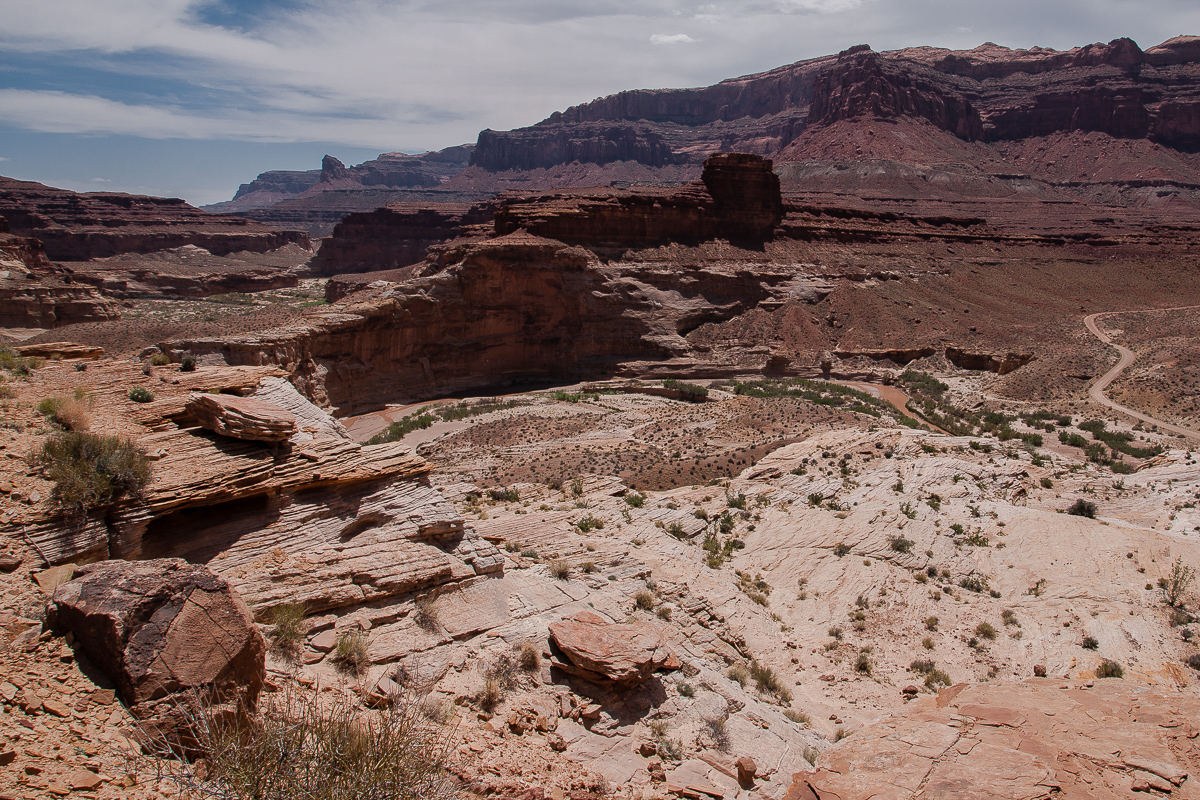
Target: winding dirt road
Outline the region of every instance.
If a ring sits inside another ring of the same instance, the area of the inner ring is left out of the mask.
[[[1145,311],[1171,311],[1196,309],[1200,306],[1189,306],[1160,309],[1146,309],[1141,311],[1121,312],[1099,312],[1084,317],[1084,323],[1088,330],[1106,345],[1116,348],[1120,355],[1119,362],[1089,388],[1089,396],[1093,401],[1116,411],[1157,426],[1161,429],[1193,438],[1200,438],[1200,433],[1189,429],[1174,425],[1116,403],[1108,398],[1104,392],[1135,359],[1136,355],[1133,351],[1115,342],[1097,326],[1096,321],[1098,317],[1122,313],[1141,313]]]

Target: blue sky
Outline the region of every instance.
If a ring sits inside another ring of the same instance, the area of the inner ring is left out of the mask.
[[[1062,48],[1129,35],[1145,48],[1181,33],[1200,33],[1200,5],[1193,0],[826,0],[736,0],[690,3],[667,0],[341,0],[334,2],[291,0],[0,0],[0,174],[78,190],[102,189],[179,196],[199,205],[230,198],[239,184],[268,169],[315,169],[326,151],[352,164],[393,149],[414,152],[470,142],[481,128],[505,129],[531,124],[560,109],[623,89],[698,86],[867,43],[880,50],[919,45],[969,48],[988,40],[1012,47],[1044,46]]]

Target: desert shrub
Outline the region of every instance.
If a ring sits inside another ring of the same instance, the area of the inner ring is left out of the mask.
[[[604,528],[604,522],[589,513],[580,519],[575,524],[576,528],[582,533],[587,533],[593,530]]]
[[[682,399],[692,402],[700,402],[707,398],[709,392],[708,388],[694,384],[683,382],[673,379],[667,379],[662,382],[665,388],[678,390]]]
[[[335,798],[388,798],[394,800],[450,800],[457,795],[447,770],[453,755],[453,737],[424,710],[423,698],[407,695],[393,698],[386,709],[374,712],[357,707],[353,698],[342,693],[301,695],[289,691],[264,695],[252,720],[223,713],[219,708],[196,703],[184,712],[203,760],[180,760],[165,741],[146,743],[149,755],[133,761],[133,771],[146,773],[146,778],[175,784],[180,797],[207,797],[216,800],[331,800]]]
[[[414,622],[422,629],[431,633],[436,633],[440,627],[438,608],[434,599],[426,597],[415,601]]]
[[[634,508],[642,508],[646,499],[646,495],[633,492],[629,492],[624,498],[627,505]]]
[[[915,543],[911,540],[906,538],[902,535],[889,538],[889,544],[892,550],[898,553],[906,554],[911,552]]]
[[[579,567],[581,571],[587,574],[591,574],[597,572],[598,569],[594,562],[590,561],[586,561],[581,563]]]
[[[153,366],[165,366],[171,363],[169,356],[162,353],[157,353],[150,357],[149,362]]]
[[[930,650],[935,649],[936,644],[932,637],[925,636],[922,640],[922,645],[925,649]]]
[[[1200,653],[1193,653],[1186,658],[1185,663],[1191,668],[1200,671]]]
[[[654,605],[654,596],[650,591],[638,591],[634,596],[635,607],[640,610],[651,610]]]
[[[518,677],[519,661],[510,652],[500,652],[488,666],[484,673],[487,680],[497,682],[502,690],[509,690],[518,684]]]
[[[835,555],[840,558],[850,553],[851,549],[850,546],[844,543],[839,543],[834,546],[833,551]]]
[[[997,634],[994,626],[987,622],[980,622],[975,629],[975,634],[981,638],[989,640],[994,640]]]
[[[139,403],[145,403],[153,401],[155,397],[154,393],[146,387],[134,387],[128,391],[128,397],[131,401]]]
[[[84,432],[67,432],[52,436],[29,455],[31,465],[44,470],[54,485],[51,496],[60,507],[77,511],[83,511],[106,506],[123,496],[139,496],[149,480],[151,473],[150,463],[143,450],[129,439],[115,436],[105,436]]]
[[[728,752],[731,745],[730,739],[726,724],[726,719],[721,716],[703,718],[704,728],[717,750],[724,752]]]
[[[293,660],[298,656],[300,647],[306,632],[304,623],[306,612],[304,603],[286,603],[271,609],[270,621],[273,626],[270,636],[271,647],[277,653],[289,660]]]
[[[794,709],[788,708],[783,713],[785,717],[794,723],[807,726],[811,724],[811,718],[807,713]]]
[[[960,587],[975,593],[981,593],[987,590],[987,584],[985,580],[979,576],[975,575],[969,575],[959,580]]]
[[[490,712],[504,700],[504,691],[499,681],[489,678],[485,680],[485,685],[475,696],[475,702],[484,710]]]
[[[936,665],[934,661],[927,659],[917,659],[910,663],[909,670],[922,675],[928,674],[936,668]]]
[[[924,624],[927,630],[936,632],[938,629],[939,619],[935,616],[931,616],[924,619]]]
[[[1001,615],[1003,623],[1008,626],[1014,625],[1019,626],[1020,624],[1015,613],[1012,609],[1004,609]]]
[[[1176,609],[1182,605],[1188,591],[1195,578],[1195,572],[1191,567],[1184,564],[1181,557],[1177,557],[1172,566],[1171,571],[1168,576],[1160,581],[1160,586],[1164,602]]]
[[[744,688],[746,684],[750,679],[750,671],[744,664],[738,663],[733,665],[728,669],[726,674],[729,678],[737,683]]]
[[[363,631],[345,631],[338,635],[332,659],[339,670],[349,674],[361,675],[369,664],[367,636]]]
[[[1054,484],[1052,479],[1048,477],[1042,477],[1040,480],[1040,486],[1045,489],[1049,489],[1053,488]]]
[[[520,498],[518,490],[504,486],[487,490],[489,498],[498,502],[518,502]]]
[[[518,654],[517,661],[520,668],[525,671],[530,672],[537,671],[541,665],[541,652],[539,647],[531,642],[521,642],[518,647]]]
[[[189,353],[182,356],[179,369],[182,372],[190,372],[195,371],[197,365],[197,361],[195,356]]]
[[[749,674],[759,691],[774,695],[780,700],[786,703],[791,701],[792,697],[790,690],[786,687],[773,670],[768,666],[754,660],[749,667]]]
[[[1081,645],[1084,649],[1095,650],[1098,648],[1099,644],[1098,640],[1094,636],[1087,635],[1082,639]]]
[[[940,686],[950,686],[952,683],[950,676],[944,671],[934,668],[926,676],[924,683],[927,689],[935,690]]]
[[[1089,518],[1095,518],[1097,507],[1095,503],[1085,500],[1082,498],[1078,498],[1066,510],[1067,514]]]
[[[1121,665],[1114,661],[1104,658],[1096,670],[1096,678],[1123,678],[1123,669]]]
[[[682,697],[690,698],[695,695],[695,688],[689,684],[685,683],[680,683],[678,686],[678,692]]]
[[[81,397],[70,398],[62,397],[55,397],[45,398],[38,403],[37,411],[68,430],[73,431],[86,431],[90,426],[91,419],[85,399],[87,395],[84,391]]]
[[[571,577],[572,569],[570,563],[565,560],[553,560],[549,562],[548,566],[551,576],[558,580],[567,580]]]
[[[860,652],[856,659],[854,666],[856,671],[863,674],[870,675],[872,671],[873,666],[869,656],[866,652]]]

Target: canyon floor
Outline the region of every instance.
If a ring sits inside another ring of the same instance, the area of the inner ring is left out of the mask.
[[[609,381],[486,398],[452,399],[343,420],[348,436],[364,441],[391,424],[430,415],[393,444],[338,445],[363,452],[410,446],[430,465],[413,498],[389,501],[392,512],[447,518],[493,549],[500,566],[361,602],[334,601],[321,576],[331,547],[314,534],[252,545],[234,538],[201,560],[239,588],[271,637],[268,610],[295,585],[313,594],[304,640],[294,656],[270,655],[267,691],[300,690],[368,698],[390,685],[416,693],[451,738],[463,791],[480,796],[744,797],[956,796],[988,775],[988,797],[1125,797],[1132,788],[1194,797],[1196,699],[1190,614],[1167,605],[1160,585],[1175,565],[1200,563],[1200,477],[1193,440],[1153,433],[1078,399],[1052,406],[1013,402],[994,391],[1004,378],[961,370],[946,374],[933,413],[981,407],[1009,415],[1004,434],[950,435],[903,423],[896,407],[834,384],[762,377],[708,382],[703,403],[674,399],[656,382]],[[112,698],[112,687],[68,641],[39,631],[40,608],[67,568],[45,569],[36,534],[9,539],[20,566],[4,578],[8,651],[3,659],[0,796],[153,797],[178,791],[131,756],[134,722]],[[40,399],[85,390],[94,427],[161,440],[171,406],[202,385],[270,386],[265,368],[146,367],[136,360],[79,361],[54,359],[4,384],[5,522],[35,519],[53,489],[22,457],[54,425],[34,408]],[[580,614],[652,628],[667,642],[679,666],[630,688],[592,683],[559,670],[548,629]],[[1095,418],[1157,453],[1118,473],[1058,439],[1058,430],[1087,438]],[[365,635],[369,655],[361,673],[348,673],[335,664],[331,633]],[[929,376],[876,368],[880,387],[919,395]],[[184,481],[189,455],[157,461],[156,485]],[[155,402],[141,407],[124,396],[134,383],[153,390]],[[1095,504],[1095,518],[1064,513],[1077,500]],[[382,536],[363,551],[377,561],[391,544]],[[738,758],[755,763],[753,779],[739,781]],[[1098,677],[1109,662],[1120,665],[1123,677]]]

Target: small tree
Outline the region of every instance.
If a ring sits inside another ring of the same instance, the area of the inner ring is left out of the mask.
[[[1168,576],[1160,581],[1160,586],[1164,600],[1169,606],[1177,608],[1182,606],[1188,591],[1195,578],[1195,572],[1191,567],[1184,564],[1181,557],[1177,557]]]

